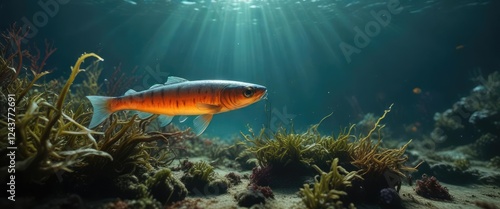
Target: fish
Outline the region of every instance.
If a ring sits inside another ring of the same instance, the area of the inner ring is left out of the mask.
[[[166,126],[171,122],[174,116],[180,116],[180,122],[184,122],[188,116],[198,115],[193,121],[193,132],[198,136],[202,134],[208,126],[214,114],[226,112],[242,108],[257,102],[267,97],[267,90],[265,86],[245,82],[225,80],[202,80],[190,81],[183,78],[173,76],[169,76],[166,83],[162,84],[155,84],[146,90],[138,92],[132,89],[128,90],[123,96],[116,97],[98,96],[87,96],[93,107],[93,113],[89,128],[94,128],[106,120],[112,113],[124,110],[137,111],[140,118],[150,117],[153,114],[160,114],[160,126]]]

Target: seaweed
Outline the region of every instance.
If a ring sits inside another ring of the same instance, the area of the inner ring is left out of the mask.
[[[170,170],[165,168],[156,172],[154,176],[150,178],[146,181],[146,185],[150,194],[156,199],[164,204],[170,203],[183,200],[187,196],[188,190],[184,186],[178,179],[174,178]]]
[[[214,171],[214,167],[206,162],[202,161],[190,164],[188,161],[184,161],[186,166],[184,166],[185,168],[183,176],[179,179],[183,182],[190,193],[196,195],[221,194],[226,193],[228,189],[231,185],[231,181],[227,178],[219,178]]]
[[[356,137],[350,133],[356,128],[355,124],[343,129],[338,135],[325,136],[319,133],[318,127],[329,115],[325,117],[317,124],[313,125],[304,133],[298,134],[293,131],[288,132],[282,128],[271,136],[267,135],[264,129],[257,135],[251,130],[249,135],[243,135],[246,141],[246,148],[245,152],[254,155],[261,168],[273,167],[263,175],[268,179],[279,180],[290,176],[289,172],[298,175],[309,175],[311,170],[319,171],[326,166],[337,160],[336,164],[341,164],[344,168],[355,171],[363,179],[353,182],[357,184],[351,188],[344,187],[330,195],[332,198],[348,192],[350,198],[356,197],[368,202],[377,202],[380,190],[387,188],[395,188],[398,192],[403,180],[407,178],[407,174],[417,171],[418,166],[410,167],[405,165],[409,158],[404,154],[411,141],[399,148],[395,149],[382,148],[382,130],[385,126],[379,124],[391,110],[392,104],[372,125],[367,134]],[[275,187],[280,184],[265,181]],[[324,185],[317,188],[328,190]],[[253,169],[255,174],[259,174],[258,170]]]
[[[388,171],[396,174],[403,178],[406,178],[405,172],[413,172],[417,171],[416,167],[408,167],[404,164],[408,159],[408,157],[404,155],[406,149],[412,140],[408,142],[399,149],[383,149],[379,147],[382,141],[381,137],[378,138],[376,143],[372,143],[371,136],[375,131],[380,132],[384,126],[379,126],[380,121],[385,118],[386,114],[390,112],[392,105],[391,105],[388,110],[385,110],[383,115],[379,118],[367,135],[355,142],[351,152],[351,156],[353,159],[351,163],[360,169],[360,175],[373,174],[381,175]]]
[[[347,196],[347,194],[344,190],[348,187],[352,186],[351,182],[356,179],[362,179],[356,171],[349,172],[342,167],[338,165],[340,159],[336,158],[332,161],[330,171],[327,173],[323,171],[318,167],[314,165],[313,166],[320,174],[319,181],[316,177],[314,183],[312,187],[308,184],[304,184],[304,187],[300,189],[300,193],[302,197],[303,202],[307,208],[344,208],[341,200],[342,196]],[[350,203],[349,208],[355,207]]]
[[[286,129],[281,128],[271,137],[266,133],[265,129],[261,129],[260,133],[257,135],[250,129],[250,135],[246,135],[242,134],[247,143],[245,152],[253,154],[256,158],[258,163],[261,167],[272,166],[278,171],[287,171],[291,170],[296,171],[302,171],[310,165],[314,160],[315,156],[319,156],[318,152],[315,155],[315,148],[322,145],[315,143],[320,136],[312,132],[312,128],[308,130],[308,132],[301,134],[297,134],[292,131],[289,133]]]
[[[106,123],[97,130],[90,130],[85,126],[90,121],[91,109],[89,103],[84,97],[88,93],[100,93],[101,89],[98,80],[103,68],[95,62],[85,69],[81,68],[83,61],[90,57],[94,57],[101,61],[101,57],[93,53],[85,54],[79,57],[75,64],[71,69],[71,74],[66,81],[52,80],[46,83],[38,84],[39,80],[50,72],[39,72],[45,64],[47,57],[42,58],[41,53],[37,49],[35,56],[24,50],[19,54],[32,63],[30,70],[33,76],[17,77],[9,77],[10,81],[4,86],[2,82],[2,96],[9,94],[15,95],[16,109],[15,128],[16,142],[10,145],[18,148],[16,152],[16,185],[32,189],[19,189],[28,193],[19,195],[31,195],[50,189],[59,192],[76,192],[81,195],[88,196],[115,196],[129,198],[146,198],[147,194],[145,185],[137,183],[139,178],[145,178],[146,171],[152,170],[154,165],[167,165],[173,161],[174,157],[170,151],[170,145],[182,140],[188,135],[189,131],[156,132],[148,126],[155,117],[139,119],[135,116],[125,119],[127,114],[119,113],[112,115]],[[13,55],[7,54],[12,49],[5,49],[6,45],[1,45],[0,69],[14,72],[10,66],[15,63],[12,59]],[[77,75],[82,72],[86,72],[87,77],[73,95],[70,90]],[[2,120],[0,130],[0,136],[7,138],[7,124]],[[49,56],[56,50],[48,44],[45,55]],[[1,179],[7,176],[4,161],[2,168]],[[1,141],[2,153],[7,152],[7,144]],[[3,112],[1,117],[7,117]]]
[[[19,146],[16,165],[19,171],[26,175],[28,179],[37,182],[42,182],[57,171],[72,171],[71,166],[81,163],[83,158],[91,155],[110,158],[112,157],[107,153],[97,149],[97,143],[92,134],[96,134],[97,132],[90,130],[75,120],[81,112],[68,112],[63,106],[64,101],[68,93],[70,87],[76,76],[80,71],[80,65],[86,58],[95,57],[102,60],[98,55],[92,53],[82,55],[76,62],[72,69],[72,73],[63,88],[58,95],[52,95],[55,104],[52,104],[45,92],[29,94],[28,98],[24,98],[34,85],[37,80],[49,72],[43,72],[39,74],[33,71],[34,75],[33,81],[27,82],[22,80],[13,93],[17,94],[16,103],[16,107],[26,112],[19,111],[16,117],[16,127],[15,131],[16,139],[16,145]],[[73,141],[75,136],[84,136],[84,138],[79,138],[79,141]]]

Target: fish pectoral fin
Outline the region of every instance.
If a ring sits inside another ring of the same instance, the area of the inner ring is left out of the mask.
[[[205,130],[208,126],[213,117],[213,114],[206,114],[204,115],[200,115],[196,117],[193,121],[194,126],[193,131],[196,135],[197,136],[201,135]]]
[[[178,83],[189,81],[183,78],[173,76],[169,76],[166,83],[163,85],[168,85]]]
[[[136,111],[130,111],[130,112],[132,115],[137,114],[140,119],[144,119],[149,117],[153,115],[154,114],[144,112]]]
[[[199,110],[206,111],[206,112],[214,114],[214,113],[218,113],[221,109],[222,107],[219,105],[214,105],[203,103],[197,103],[196,106]]]
[[[182,123],[186,121],[188,117],[183,115],[179,117],[179,122]]]
[[[160,127],[162,127],[166,126],[172,122],[173,116],[165,115],[159,115],[157,119],[159,121],[160,125]]]

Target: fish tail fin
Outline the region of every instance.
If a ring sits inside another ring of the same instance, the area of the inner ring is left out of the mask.
[[[91,121],[89,125],[89,128],[93,128],[100,124],[101,123],[112,114],[112,111],[110,111],[109,106],[109,101],[114,98],[112,97],[98,96],[87,96],[93,107],[93,113]]]

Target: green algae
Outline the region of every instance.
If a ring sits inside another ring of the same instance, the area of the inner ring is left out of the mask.
[[[358,175],[356,171],[347,172],[342,166],[338,166],[339,159],[335,158],[332,162],[329,172],[324,172],[318,166],[313,166],[320,174],[320,179],[315,178],[315,181],[311,189],[310,184],[304,184],[304,187],[300,189],[300,195],[302,196],[302,200],[306,207],[309,208],[320,209],[325,208],[344,208],[342,201],[340,200],[343,196],[347,196],[347,194],[344,190],[348,187],[352,186],[352,181],[356,179],[362,179],[362,177]],[[348,208],[352,208],[354,207],[351,203]]]
[[[160,170],[155,173],[153,177],[150,177],[146,182],[146,186],[148,187],[148,191],[151,196],[164,204],[170,203],[183,200],[187,195],[188,191],[182,183],[177,179],[173,177],[172,173],[169,169],[165,168]]]

